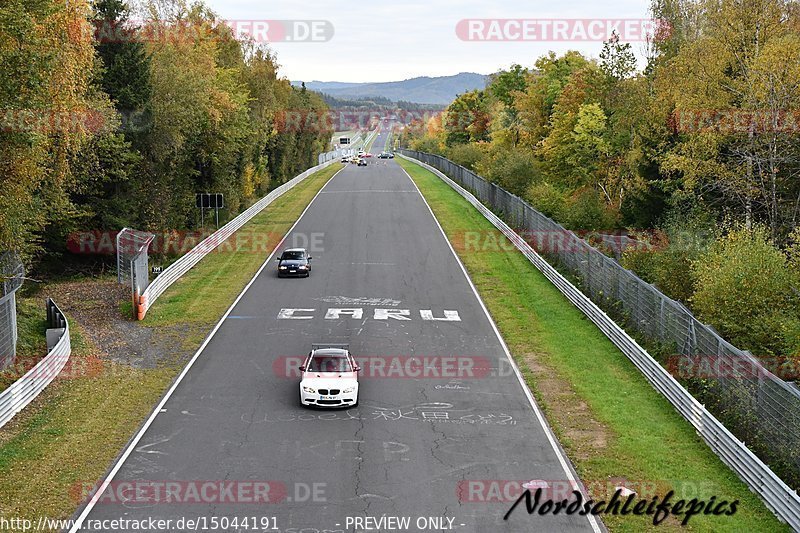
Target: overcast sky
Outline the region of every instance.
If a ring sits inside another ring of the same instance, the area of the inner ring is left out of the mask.
[[[560,53],[572,48],[597,58],[603,42],[566,40],[556,41],[501,42],[465,41],[456,36],[456,24],[463,19],[611,20],[648,18],[649,0],[612,0],[601,2],[590,0],[501,0],[491,3],[484,0],[431,0],[351,2],[308,0],[205,0],[223,19],[239,21],[274,20],[324,20],[331,24],[335,34],[328,42],[281,42],[270,45],[277,53],[282,75],[294,80],[348,81],[352,82],[400,80],[423,75],[438,76],[466,72],[490,73],[516,62],[530,67],[536,58],[552,50]],[[643,42],[632,42],[637,55],[645,48]]]

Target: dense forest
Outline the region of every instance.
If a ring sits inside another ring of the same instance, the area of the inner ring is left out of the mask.
[[[0,3],[0,182],[0,250],[14,250],[30,264],[64,250],[68,233],[77,229],[118,230],[125,226],[155,231],[196,227],[195,192],[224,192],[228,216],[236,213],[270,189],[316,163],[316,155],[328,147],[330,131],[278,132],[275,117],[282,110],[322,113],[328,109],[321,97],[278,76],[276,59],[267,47],[239,37],[202,3],[179,0],[147,0],[132,10],[124,0],[10,0]]]
[[[402,142],[411,148],[444,155],[523,198],[570,229],[630,234],[645,244],[625,252],[622,262],[672,297],[687,303],[699,317],[738,345],[783,366],[787,379],[797,379],[800,354],[800,179],[800,4],[785,0],[653,0],[652,13],[662,29],[647,43],[645,65],[638,65],[632,47],[614,36],[598,48],[599,58],[588,58],[575,51],[541,57],[531,66],[514,65],[495,74],[486,89],[460,95],[441,116],[405,129]]]

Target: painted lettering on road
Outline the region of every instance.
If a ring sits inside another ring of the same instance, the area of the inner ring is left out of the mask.
[[[375,308],[372,314],[372,320],[383,320],[412,321],[412,312],[408,309],[397,309]],[[316,308],[282,308],[276,317],[281,320],[309,320],[318,316]],[[361,320],[364,316],[364,308],[328,308],[323,315],[326,320],[352,319]],[[443,310],[441,316],[436,316],[433,310],[425,309],[417,311],[422,321],[435,321],[460,322],[461,318],[459,312],[455,310]]]
[[[391,318],[396,320],[407,321],[412,320],[408,317],[410,314],[410,310],[404,309],[375,309],[374,315],[374,319],[379,320],[387,320]]]
[[[306,315],[297,315],[297,313],[313,313],[316,309],[281,309],[277,317],[279,319],[312,319],[314,316]]]
[[[378,406],[328,413],[272,413],[257,415],[246,413],[241,415],[241,420],[246,423],[266,423],[320,421],[346,421],[350,420],[396,422],[429,423],[444,423],[480,426],[515,426],[518,422],[514,416],[504,412],[476,412],[472,409],[458,409],[452,403],[432,402],[421,404],[387,408]]]

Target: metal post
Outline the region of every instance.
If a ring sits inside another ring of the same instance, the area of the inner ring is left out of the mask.
[[[137,316],[137,309],[139,301],[138,284],[136,280],[135,265],[135,260],[131,260],[129,264],[130,265],[131,279],[132,302],[133,306],[133,311],[132,311],[134,320]]]

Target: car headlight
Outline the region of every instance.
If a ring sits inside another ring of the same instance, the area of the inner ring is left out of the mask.
[[[285,266],[280,266],[279,269],[281,270],[285,270],[288,268]]]
[[[317,391],[313,388],[305,386],[302,387],[302,388],[304,392],[312,394],[315,394],[316,392]]]
[[[354,392],[356,388],[355,386],[353,386],[343,389],[342,393],[347,394]]]

